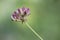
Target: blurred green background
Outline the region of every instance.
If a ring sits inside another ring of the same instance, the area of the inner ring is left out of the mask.
[[[16,10],[16,9],[24,6],[30,8],[31,14],[28,18],[27,22],[31,25],[34,30],[45,40],[60,40],[60,0],[0,0],[0,40],[41,40],[36,36],[35,35],[26,25],[21,23],[22,22],[15,22],[11,21],[11,18],[10,17],[13,11]]]

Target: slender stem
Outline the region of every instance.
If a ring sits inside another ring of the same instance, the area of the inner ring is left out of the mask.
[[[32,27],[26,22],[27,27],[37,36],[40,40],[44,40],[43,39]]]

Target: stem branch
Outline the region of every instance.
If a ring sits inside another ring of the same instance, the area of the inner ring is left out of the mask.
[[[27,27],[37,36],[40,40],[44,40],[43,39],[32,27],[27,23],[26,22]]]

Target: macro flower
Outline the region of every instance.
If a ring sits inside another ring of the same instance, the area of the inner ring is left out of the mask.
[[[15,11],[13,13],[11,16],[11,19],[14,21],[20,21],[24,22],[27,18],[26,17],[30,15],[30,9],[28,8],[22,7],[24,8],[19,8]]]
[[[30,15],[30,9],[28,8],[22,7],[24,8],[19,8],[15,11],[13,13],[11,16],[11,19],[14,21],[22,21],[22,23],[26,21],[28,19],[26,17]],[[37,36],[40,40],[44,40],[43,39],[32,27],[26,22],[27,27]]]

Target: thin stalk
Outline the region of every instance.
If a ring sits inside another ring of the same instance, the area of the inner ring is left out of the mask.
[[[26,22],[27,27],[37,36],[40,40],[44,40],[43,39],[32,27]]]

